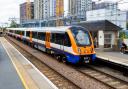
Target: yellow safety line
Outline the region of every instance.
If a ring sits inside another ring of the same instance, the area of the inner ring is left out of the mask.
[[[4,46],[4,48],[8,55],[11,60],[11,61],[17,72],[22,82],[24,87],[26,88],[24,89],[29,89],[26,83],[25,82],[25,81],[22,75],[18,69],[16,65],[13,61],[12,58],[5,47],[1,41],[3,48]]]

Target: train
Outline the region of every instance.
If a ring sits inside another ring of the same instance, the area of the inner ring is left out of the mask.
[[[96,59],[96,53],[94,47],[94,45],[92,37],[90,33],[86,28],[79,26],[61,26],[59,27],[47,27],[29,28],[7,28],[7,34],[12,37],[16,37],[15,38],[22,41],[23,42],[28,44],[33,47],[49,54],[53,55],[59,60],[70,63],[74,64],[83,63],[93,63]]]

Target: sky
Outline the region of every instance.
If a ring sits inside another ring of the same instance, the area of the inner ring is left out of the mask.
[[[0,26],[2,24],[6,24],[4,23],[9,22],[9,20],[8,22],[9,18],[13,18],[14,17],[19,19],[19,4],[20,4],[26,1],[27,0],[0,0]],[[127,2],[127,4],[121,4],[120,3],[119,8],[123,10],[128,10],[128,0],[123,0],[119,3]],[[64,0],[65,2],[65,7],[66,5],[65,9],[67,12],[67,1],[69,0]],[[119,0],[101,0],[104,1],[121,1]],[[97,0],[92,0],[95,1],[99,1]],[[35,0],[30,0],[33,1]]]

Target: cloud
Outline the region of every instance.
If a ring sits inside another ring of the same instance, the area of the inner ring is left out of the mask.
[[[20,4],[26,1],[27,0],[0,0],[0,13],[1,11],[0,16],[0,23],[3,22],[8,22],[8,20],[10,17],[14,17],[19,18],[19,4]],[[126,4],[120,4],[119,7],[124,10],[125,9],[127,9],[128,11],[128,3]],[[68,7],[67,4],[68,0],[63,0],[66,2],[66,6],[65,10],[66,12]],[[120,3],[127,2],[128,2],[128,0],[124,0]],[[109,1],[118,1],[120,0],[110,0]],[[95,1],[99,1],[97,0],[92,0]],[[104,1],[108,1],[108,0],[106,0]],[[30,0],[33,1],[35,0]],[[103,2],[104,0],[102,0]]]
[[[11,17],[14,17],[19,18],[19,4],[25,2],[25,0],[0,0],[0,13],[1,11],[0,16],[0,23],[7,22],[9,21],[7,20]]]

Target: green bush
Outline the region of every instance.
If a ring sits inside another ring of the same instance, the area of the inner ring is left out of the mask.
[[[128,32],[120,32],[119,37],[119,38],[124,39],[128,39]]]

